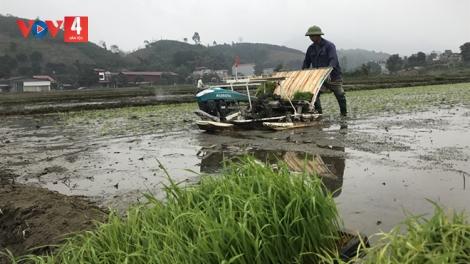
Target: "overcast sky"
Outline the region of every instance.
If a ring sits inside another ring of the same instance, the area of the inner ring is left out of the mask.
[[[304,51],[311,42],[304,34],[310,26],[317,25],[321,27],[325,38],[335,43],[337,49],[364,49],[408,56],[419,51],[427,53],[449,49],[455,52],[460,52],[459,46],[470,41],[470,0],[317,0],[234,0],[230,1],[218,0],[127,0],[0,0],[0,13],[31,19],[38,17],[42,20],[57,20],[67,16],[89,16],[89,41],[96,43],[103,41],[109,46],[113,44],[126,51],[130,51],[144,45],[144,40],[172,39],[182,41],[186,37],[191,44],[194,31],[199,33],[202,45],[212,44],[215,40],[218,44],[237,42],[264,43],[282,45]]]

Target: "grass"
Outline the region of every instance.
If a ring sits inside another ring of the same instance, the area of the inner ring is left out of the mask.
[[[161,201],[149,195],[145,195],[149,202],[129,209],[124,220],[115,212],[110,213],[108,223],[97,223],[97,230],[77,234],[60,247],[57,256],[23,256],[13,261],[29,260],[38,263],[258,263],[319,263],[323,260],[331,260],[336,256],[339,237],[339,231],[342,226],[334,200],[319,178],[306,172],[296,177],[291,177],[290,172],[285,163],[279,162],[275,169],[247,154],[236,163],[230,160],[225,160],[225,169],[220,177],[202,176],[200,184],[196,186],[182,186],[170,180],[170,186],[165,186],[166,200]]]
[[[421,215],[416,216],[406,211],[407,218],[404,222],[400,223],[388,233],[381,233],[374,235],[379,238],[378,242],[375,246],[364,250],[368,257],[363,263],[365,264],[372,263],[376,264],[389,263],[417,264],[446,263],[470,263],[470,225],[467,220],[469,216],[464,211],[460,212],[447,210],[436,203],[428,200],[435,206],[436,210],[435,214],[428,219]]]

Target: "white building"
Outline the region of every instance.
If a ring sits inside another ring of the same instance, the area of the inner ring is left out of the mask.
[[[274,69],[276,68],[264,68],[263,70],[263,74],[266,75],[270,75],[274,74]]]
[[[389,70],[388,69],[386,64],[387,60],[388,59],[383,58],[383,59],[374,60],[371,62],[374,62],[380,66],[381,68],[381,73],[384,74],[390,74]]]
[[[193,74],[198,75],[208,74],[212,73],[212,70],[207,67],[197,67],[193,72]]]
[[[215,70],[214,73],[215,73],[221,78],[227,77],[229,76],[228,71],[229,70]]]
[[[50,91],[51,86],[51,82],[50,81],[42,80],[40,81],[24,81],[23,84],[23,91],[26,92],[33,92]]]
[[[235,66],[235,63],[232,67],[232,75],[236,75],[237,72],[239,76],[240,75],[249,76],[255,75],[255,68],[254,70],[255,64],[253,63],[250,63],[246,64],[239,64],[238,66],[238,70]]]

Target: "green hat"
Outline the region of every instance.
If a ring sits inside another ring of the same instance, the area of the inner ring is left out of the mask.
[[[313,25],[315,26],[310,27],[305,35],[305,36],[318,35],[324,35],[324,33],[322,32],[320,27]]]

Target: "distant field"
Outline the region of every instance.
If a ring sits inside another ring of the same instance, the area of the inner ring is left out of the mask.
[[[82,101],[86,101],[94,99],[105,99],[129,97],[148,96],[153,96],[155,95],[154,91],[148,89],[134,88],[120,88],[116,89],[112,88],[106,88],[104,89],[69,90],[41,92],[8,93],[0,93],[0,105],[2,105],[42,102],[59,102]]]
[[[461,83],[466,83],[470,82],[470,74],[466,73],[461,74],[445,75],[427,75],[405,76],[397,76],[383,75],[377,76],[355,77],[343,77],[344,90],[369,90],[387,88],[395,88],[410,87],[432,85],[448,84]]]
[[[181,103],[196,102],[194,95],[197,88],[193,85],[168,85],[166,86],[148,86],[128,88],[110,88],[79,90],[56,91],[42,92],[8,93],[0,93],[0,115],[31,114],[42,114],[60,112],[66,112],[93,109],[112,109],[119,108]],[[393,88],[421,87],[435,85],[455,85],[459,83],[470,83],[470,76],[463,74],[459,75],[430,76],[384,76],[353,78],[343,78],[345,91],[374,90]],[[246,87],[235,87],[234,90],[244,93]],[[254,91],[258,87],[252,86],[249,91]]]

